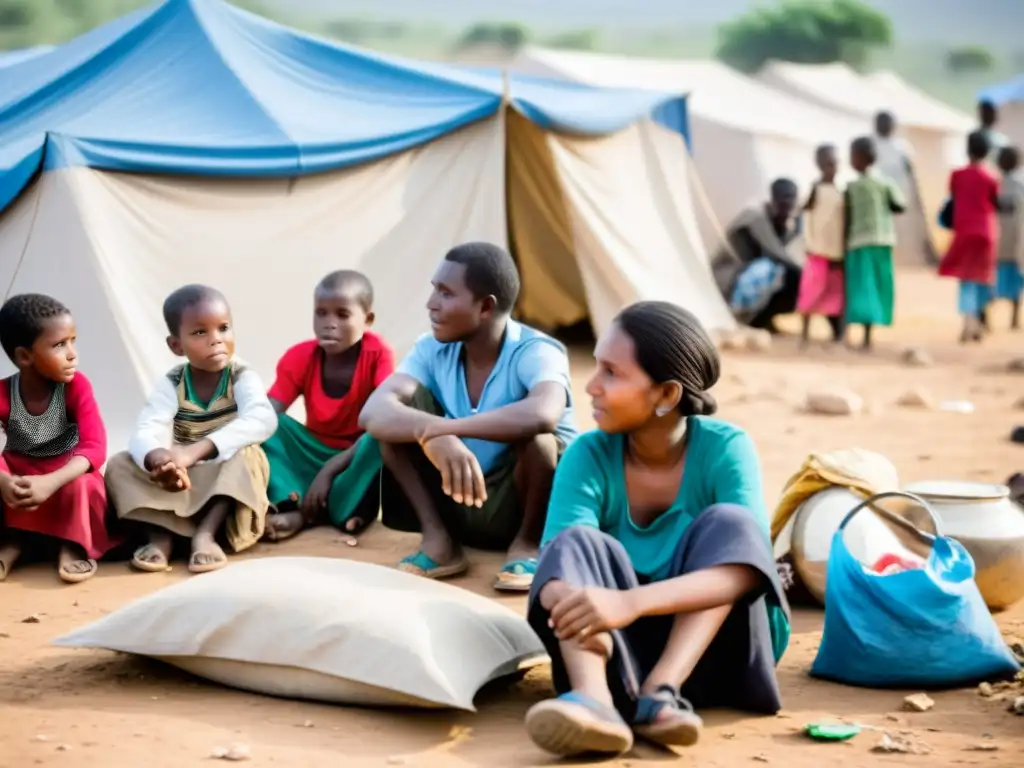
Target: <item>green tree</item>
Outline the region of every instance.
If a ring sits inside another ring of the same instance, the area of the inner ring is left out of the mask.
[[[590,51],[600,48],[600,32],[595,29],[583,29],[564,32],[551,37],[544,41],[546,46],[559,49]]]
[[[457,44],[457,49],[464,49],[480,45],[492,45],[500,47],[512,52],[516,51],[528,42],[529,38],[528,30],[521,25],[509,22],[498,22],[496,23],[482,23],[474,24],[463,33]]]
[[[892,27],[888,18],[859,0],[831,0],[827,3],[810,0],[791,0],[770,8],[760,8],[719,27],[719,44],[716,54],[723,62],[750,74],[772,59],[803,63],[845,62],[857,68],[863,67],[872,49],[889,47],[892,42]]]
[[[957,74],[973,72],[986,72],[992,69],[995,63],[995,59],[992,53],[982,46],[970,45],[949,50],[945,57],[945,65],[949,72]]]

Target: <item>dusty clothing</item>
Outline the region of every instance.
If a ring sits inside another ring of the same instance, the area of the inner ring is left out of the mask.
[[[106,460],[107,440],[105,428],[88,379],[78,372],[69,384],[56,384],[48,409],[40,415],[29,414],[21,398],[18,373],[0,383],[0,422],[8,440],[0,458],[0,471],[17,476],[38,476],[58,471],[77,455],[87,459],[91,465],[89,471],[64,486],[39,507],[31,510],[8,508],[0,509],[0,527],[48,536],[82,546],[89,558],[99,558],[117,543],[106,528],[107,499],[100,470]]]
[[[110,459],[106,474],[107,492],[119,518],[160,526],[176,534],[190,538],[196,531],[195,517],[216,497],[230,497],[236,504],[225,525],[225,539],[233,551],[240,551],[254,545],[262,536],[269,504],[267,494],[270,466],[260,445],[272,435],[278,422],[257,374],[235,361],[224,372],[217,389],[209,402],[202,404],[192,388],[189,365],[178,366],[158,382],[142,414],[127,451]],[[166,491],[152,482],[144,462],[150,451],[205,439],[212,441],[218,450],[213,458],[189,468],[190,489],[178,492]]]
[[[846,190],[847,252],[867,246],[882,246],[895,247],[897,240],[893,207],[905,208],[907,204],[905,195],[895,182],[876,169],[871,168],[848,185]]]
[[[836,261],[842,260],[845,252],[845,193],[833,183],[818,182],[814,188],[804,214],[805,225],[804,230],[805,245],[808,252],[829,260]]]

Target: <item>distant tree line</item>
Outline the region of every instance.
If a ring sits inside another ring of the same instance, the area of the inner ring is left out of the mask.
[[[860,0],[783,0],[772,6],[761,6],[719,27],[716,57],[739,70],[753,73],[771,59],[808,63],[845,62],[858,69],[866,66],[873,51],[888,49],[893,43],[893,29],[887,17]],[[10,49],[62,42],[150,3],[154,0],[0,0],[0,48]],[[477,47],[493,47],[512,52],[529,43],[565,49],[600,50],[603,43],[598,29],[568,30],[548,36],[537,36],[521,23],[500,22],[480,22],[447,37],[449,47],[458,52]],[[355,45],[392,48],[423,34],[424,28],[398,21],[355,19],[318,19],[306,28]],[[994,67],[994,55],[983,46],[961,46],[946,52],[944,67],[951,74],[982,72]],[[235,5],[290,23],[299,20],[283,19],[262,0],[231,0]],[[436,35],[430,41],[437,44]]]

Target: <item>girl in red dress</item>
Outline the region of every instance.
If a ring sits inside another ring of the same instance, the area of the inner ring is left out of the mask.
[[[5,578],[20,555],[23,532],[56,539],[60,542],[58,573],[66,583],[79,583],[96,574],[97,560],[114,545],[105,527],[107,504],[101,468],[106,459],[107,436],[89,381],[77,371],[76,330],[71,312],[58,301],[45,295],[29,294],[11,297],[0,309],[0,344],[19,372],[0,382],[0,421],[7,439],[0,457],[0,582]]]
[[[1000,209],[998,181],[983,164],[990,150],[990,142],[985,133],[978,131],[968,135],[969,166],[953,171],[950,181],[953,238],[949,248],[939,267],[939,274],[960,279],[959,310],[964,319],[961,342],[980,341],[982,336],[981,316],[991,297],[994,282],[998,233],[997,213]]]

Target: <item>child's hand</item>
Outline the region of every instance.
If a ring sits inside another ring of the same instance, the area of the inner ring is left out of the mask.
[[[54,481],[52,475],[40,475],[36,476],[20,477],[14,479],[13,490],[16,500],[14,506],[22,509],[31,510],[35,509],[44,503],[59,489],[59,485]]]
[[[5,506],[10,507],[19,507],[21,498],[17,492],[17,481],[21,479],[20,477],[4,473],[0,475],[0,498]]]
[[[151,451],[144,457],[144,464],[146,469],[150,471],[151,475],[160,468],[165,466],[170,463],[173,463],[173,457],[170,450],[165,448],[159,448]]]
[[[176,445],[169,450],[171,460],[175,466],[182,470],[186,470],[198,463],[198,459],[190,446]]]
[[[322,468],[314,478],[301,502],[300,509],[307,524],[311,524],[326,507],[334,476]]]
[[[172,492],[178,492],[190,489],[190,481],[187,470],[177,466],[173,462],[169,462],[151,471],[150,476],[153,482],[165,490]]]

